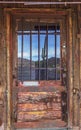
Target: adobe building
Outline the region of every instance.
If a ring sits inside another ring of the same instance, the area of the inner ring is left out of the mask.
[[[1,0],[0,3],[0,129],[3,130],[81,130],[81,1],[72,0],[66,1],[68,0],[49,0],[41,1],[30,0],[32,1],[26,0],[10,0],[12,1],[6,0]]]

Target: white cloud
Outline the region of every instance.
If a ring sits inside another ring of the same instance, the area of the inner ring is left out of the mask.
[[[48,55],[49,57],[53,57],[55,53],[54,50],[54,48],[50,48],[48,51]],[[30,57],[30,52],[23,52],[23,57],[29,59]],[[35,57],[39,56],[38,55],[38,50],[34,49],[32,52],[32,56]],[[60,55],[60,51],[58,47],[57,49],[57,57],[61,56]],[[18,56],[19,57],[21,57],[21,53],[19,51]],[[40,57],[42,55],[42,51],[40,51]]]
[[[29,58],[30,56],[30,52],[23,52],[23,57],[25,58]],[[39,53],[35,50],[33,50],[32,53],[33,57],[37,56],[38,54]],[[19,57],[21,57],[21,53],[19,51],[18,56]]]

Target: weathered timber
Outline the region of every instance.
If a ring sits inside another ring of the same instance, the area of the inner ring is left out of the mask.
[[[52,102],[60,102],[61,101],[60,96],[60,94],[51,92],[22,92],[18,93],[18,103],[23,103],[27,102],[32,103],[45,102],[45,103]]]
[[[80,79],[79,84],[79,92],[78,96],[80,96],[78,99],[79,103],[79,112],[77,113],[79,113],[78,117],[79,115],[78,123],[80,128],[81,128],[81,5],[78,5],[77,10],[78,8],[78,32],[77,36],[79,44],[79,61],[80,59],[79,63],[80,61],[79,66],[79,72],[80,76],[79,74],[79,81]]]
[[[78,76],[80,71],[79,68],[79,62],[80,64],[79,59],[79,42],[77,38],[78,28],[77,21],[74,19],[77,19],[77,16],[75,12],[74,11],[72,16],[73,20],[73,43],[72,47],[73,45],[72,51],[73,49],[73,89],[77,88],[75,89],[77,90],[74,95],[74,92],[73,95],[73,123],[75,126],[79,125],[79,110],[80,112],[79,107],[78,92],[79,88],[79,76]]]
[[[72,128],[72,114],[73,108],[72,110],[73,106],[72,102],[73,104],[72,100],[73,102],[72,97],[73,82],[73,64],[72,49],[72,43],[73,43],[72,39],[73,41],[72,36],[72,11],[70,10],[68,14],[67,29],[67,42],[68,42],[67,46],[68,52],[67,51],[68,54],[67,55],[69,60],[68,61],[68,65],[67,63],[68,71],[67,69],[68,73],[68,83],[67,81],[68,85],[68,88],[69,86],[68,91],[68,126],[71,126]]]
[[[55,112],[57,111],[53,112],[55,111],[38,111],[34,112],[19,112],[17,116],[17,120],[19,123],[19,121],[23,122],[30,121],[38,121],[36,120],[40,121],[42,119],[51,119],[52,120],[61,118],[61,111]]]
[[[5,125],[6,129],[6,130],[10,130],[11,128],[11,124],[12,120],[11,119],[12,105],[11,98],[12,100],[12,86],[11,88],[12,84],[12,75],[11,77],[12,71],[12,35],[11,31],[12,33],[11,28],[11,18],[10,14],[6,13],[5,12],[5,17],[6,23],[5,24],[6,30],[5,28],[6,38],[7,52],[6,56],[7,55],[6,59],[7,57],[6,62],[7,62],[6,75],[6,81],[7,81],[5,93],[6,97],[7,104],[6,105],[6,117],[7,115],[6,122],[6,127]]]
[[[59,90],[61,93],[65,88],[60,87],[62,86],[57,87],[55,86],[56,87],[48,86],[33,86],[35,87],[31,86],[26,86],[28,87],[18,87],[17,90],[19,92],[57,92],[58,94]]]
[[[28,86],[24,87],[23,83],[22,86],[19,82],[18,87],[18,89],[17,87],[18,91],[25,92],[23,91],[27,92],[25,91],[30,92],[38,92],[36,91],[44,92],[48,92],[46,91],[50,92],[54,92],[59,91],[61,92],[65,90],[64,86],[62,86],[61,81],[54,81],[48,80],[50,81],[43,80],[45,81],[39,81],[39,85],[37,86],[32,87],[34,86]],[[31,83],[32,83],[32,82],[31,81]]]
[[[32,103],[28,103],[26,104],[18,104],[18,112],[23,111],[21,112],[25,111],[29,111],[27,112],[32,111],[38,111],[47,110],[47,108],[45,104],[44,103],[40,103],[36,104],[35,103],[31,104]]]
[[[35,8],[24,8],[26,9],[22,8],[23,9],[19,8],[14,8],[16,9],[12,8],[5,8],[6,13],[7,12],[11,12],[13,14],[17,15],[21,15],[25,16],[23,15],[27,16],[29,13],[30,17],[32,14],[32,18],[34,13],[36,15],[34,17],[38,16],[41,15],[39,16],[43,15],[45,18],[45,16],[50,14],[51,15],[54,17],[55,16],[56,16],[60,17],[61,14],[61,17],[64,16],[67,14],[67,11],[63,10],[59,10],[50,8],[51,9],[47,8],[48,9],[42,8],[43,9]],[[47,16],[46,18],[48,18]],[[59,15],[56,15],[57,14]],[[49,15],[49,17],[50,17],[50,16]],[[52,17],[52,19],[53,19],[53,18]]]
[[[47,128],[45,129],[50,128],[48,129],[53,128],[54,130],[54,127],[58,127],[58,126],[62,128],[62,127],[66,127],[67,125],[68,124],[60,119],[54,120],[47,120],[43,119],[39,121],[35,121],[31,123],[32,122],[20,122],[14,123],[16,129],[17,128],[27,128],[25,129],[29,128],[33,128],[31,129],[36,128]]]
[[[59,23],[57,22],[62,20],[65,15],[69,15],[68,16],[67,22],[69,22],[67,32],[69,36],[67,41],[68,65],[68,77],[67,79],[68,83],[68,87],[69,107],[68,111],[69,115],[69,126],[73,125],[72,122],[72,117],[74,114],[74,119],[75,125],[78,125],[77,120],[78,115],[77,110],[78,110],[77,99],[78,98],[76,94],[74,100],[75,100],[72,105],[72,91],[73,85],[78,88],[79,87],[79,79],[78,81],[79,75],[79,68],[77,67],[80,67],[80,83],[81,81],[81,45],[80,46],[80,57],[77,55],[79,51],[78,50],[77,46],[78,46],[76,41],[72,39],[73,35],[72,32],[74,27],[74,32],[76,31],[75,27],[72,23],[72,18],[73,14],[68,14],[69,7],[74,8],[76,8],[76,5],[70,6],[71,5],[67,6],[56,5],[58,6],[48,5],[50,6],[45,5],[42,7],[40,5],[36,7],[36,6],[31,8],[31,6],[28,7],[23,5],[12,5],[14,4],[10,5],[7,4],[3,5],[1,3],[0,12],[0,112],[1,121],[2,123],[4,117],[5,130],[11,130],[11,121],[13,125],[11,111],[11,101],[13,104],[12,97],[11,88],[13,84],[12,78],[14,73],[17,71],[16,64],[17,47],[18,46],[14,47],[15,42],[17,43],[15,39],[17,38],[15,33],[15,29],[13,31],[15,35],[14,37],[13,35],[13,57],[12,55],[12,51],[11,47],[10,47],[12,43],[11,40],[11,24],[10,20],[11,20],[10,16],[11,14],[13,18],[13,15],[19,18],[24,15],[24,17],[28,16],[31,20],[32,21],[32,18],[36,17],[37,18],[38,16],[38,21],[46,22],[51,23]],[[53,119],[53,123],[52,121],[46,122],[47,125],[45,127],[48,125],[48,126],[52,127],[58,125],[56,126],[61,126],[59,120],[57,124]],[[79,11],[79,19],[75,18],[74,19],[75,23],[77,19],[79,25],[78,27],[80,30],[81,24],[81,7],[75,12]],[[42,86],[47,86],[49,87],[47,91],[48,92],[56,91],[57,90],[53,88],[48,86],[48,82],[44,84],[43,85],[44,81],[43,80]],[[42,88],[39,88],[41,87],[35,89],[32,87],[31,91],[34,92],[34,91],[39,92],[39,89],[42,93],[42,91],[46,91],[46,87]],[[23,106],[19,106],[19,109],[17,110],[21,111],[21,109],[24,111],[29,111],[29,109],[27,105],[24,109]],[[33,105],[35,106],[37,111],[41,109],[43,110],[43,108],[39,108],[37,104],[31,104],[31,108],[33,109]],[[4,7],[8,7],[7,12],[5,11],[7,13],[7,17],[4,16],[4,11],[2,11],[2,9],[4,10]],[[19,92],[23,90],[24,93],[25,89],[27,92],[31,90],[26,88],[19,88]],[[74,59],[75,57],[75,65],[73,69],[72,61],[74,60]],[[37,124],[33,123],[30,122],[30,127],[32,127]],[[43,125],[44,120],[41,124],[39,123],[38,122],[38,127],[43,126]],[[73,57],[72,54],[73,47],[75,48],[74,51],[75,55]],[[56,104],[55,103],[57,100],[55,97],[52,106]],[[73,40],[73,42],[75,41],[76,42],[76,46],[74,47],[72,43]],[[15,90],[13,96],[13,101],[15,98],[16,92]],[[72,72],[72,71],[74,68],[75,70],[74,76]],[[79,63],[77,62],[78,60],[78,58],[80,58],[80,66]],[[75,76],[75,81],[73,81],[72,77]],[[48,108],[50,108],[50,103],[48,103]],[[13,71],[12,73],[11,68],[13,65]],[[64,39],[60,42],[64,43]],[[28,127],[28,123],[24,126]],[[42,8],[37,9],[37,7],[41,7]],[[49,9],[45,9],[44,7],[48,8],[49,6]],[[73,109],[72,109],[75,105],[74,112]],[[15,25],[13,21],[13,23],[14,27],[15,28]],[[61,85],[61,83],[59,86],[59,90]],[[18,124],[19,125],[18,127],[23,126]],[[16,99],[14,102],[17,103]],[[51,83],[50,83],[52,85],[56,85]],[[64,35],[61,37],[65,37]],[[81,43],[81,41],[80,39],[80,45]],[[41,102],[40,107],[42,103],[43,102]],[[46,107],[45,103],[44,106]],[[77,37],[80,38],[80,36]],[[13,62],[13,63],[10,62],[14,61]],[[40,102],[41,101],[37,102],[40,103]],[[38,15],[41,14],[40,16]],[[5,27],[6,24],[6,29]],[[17,104],[20,105],[22,104]],[[5,104],[5,109],[4,107]],[[80,121],[81,123],[81,118]],[[55,9],[56,7],[56,11]],[[48,17],[49,15],[49,19]],[[7,72],[7,76],[6,74]]]
[[[51,107],[49,102],[47,105],[46,107],[46,105],[43,101],[43,103],[38,102],[40,103],[34,104],[36,103],[31,104],[33,103],[29,103],[25,104],[27,103],[23,104],[18,104],[17,108],[18,112],[24,112],[29,111],[27,112],[32,111],[41,111],[51,109],[54,111],[59,111],[57,110],[61,111],[61,104],[59,103],[52,103]]]
[[[80,39],[80,94],[81,92],[81,37]],[[81,98],[79,99],[80,109],[80,115],[79,113],[80,118],[79,119],[79,124],[81,128]],[[81,32],[81,27],[80,29],[80,34]],[[81,24],[81,23],[78,24],[80,24],[79,27]],[[81,10],[81,7],[80,8]]]
[[[17,121],[25,122],[26,121],[34,121],[39,120],[40,122],[40,119],[48,119],[52,120],[57,119],[62,117],[61,104],[61,93],[57,91],[53,92],[18,92],[18,97],[17,112]]]

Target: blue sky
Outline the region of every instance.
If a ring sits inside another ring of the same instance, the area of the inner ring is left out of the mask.
[[[24,35],[23,40],[24,45],[23,48],[23,58],[30,59],[30,35],[26,35],[28,34]],[[32,34],[32,59],[33,61],[37,61],[38,59],[38,35],[36,34]],[[55,38],[54,34],[49,34],[48,37],[48,58],[54,57],[55,54],[53,53],[55,53],[54,48],[55,44],[54,46],[55,42]],[[42,60],[42,55],[41,57],[42,53],[42,48],[44,48],[45,38],[46,38],[46,34],[40,34],[40,60]],[[18,57],[21,57],[21,52],[22,40],[22,36],[20,35],[18,35]],[[56,44],[57,46],[57,57],[60,57],[60,35],[57,35],[56,37],[57,41],[56,39],[57,43]]]

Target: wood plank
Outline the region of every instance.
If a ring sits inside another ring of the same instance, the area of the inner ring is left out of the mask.
[[[59,93],[45,92],[23,92],[25,93],[21,92],[19,93],[18,94],[18,103],[29,103],[27,102],[31,103],[35,103],[42,102],[46,103],[51,102],[60,102],[61,100],[61,95]]]
[[[11,26],[10,18],[10,14],[7,13],[6,16],[6,37],[7,51],[7,80],[6,78],[7,82],[7,86],[6,91],[7,97],[6,95],[7,99],[7,104],[6,108],[7,116],[7,121],[6,119],[7,125],[6,123],[7,127],[6,125],[6,130],[10,130],[11,124],[11,95],[12,97],[11,92],[11,83],[12,79],[11,74],[12,74],[11,63],[11,28],[10,24]]]
[[[17,109],[18,107],[18,112],[22,112],[20,111],[24,112],[22,111],[26,112],[27,110],[27,112],[32,111],[38,111],[47,110],[47,108],[45,104],[43,103],[39,103],[37,104],[33,103],[33,104],[29,103],[25,104],[27,103],[23,104],[18,104],[18,105]]]
[[[5,11],[8,12],[12,12],[14,14],[19,14],[23,15],[21,14],[32,13],[37,13],[38,11],[39,15],[41,13],[45,14],[43,13],[47,14],[48,13],[55,15],[53,14],[57,15],[56,14],[60,16],[60,15],[63,16],[61,15],[66,15],[67,13],[67,11],[61,9],[57,10],[58,9],[53,9],[49,8],[51,9],[47,8],[48,9],[43,8],[39,9],[41,8],[5,8]]]
[[[67,81],[69,89],[68,87],[68,109],[69,107],[68,112],[68,126],[72,127],[70,126],[72,126],[72,121],[73,117],[72,119],[73,104],[71,103],[73,103],[72,96],[73,82],[73,61],[72,52],[72,48],[73,38],[72,40],[73,33],[72,35],[73,30],[72,25],[73,27],[72,22],[73,22],[72,19],[72,11],[70,10],[68,15],[67,26],[67,44],[68,42],[67,46],[68,52],[67,51],[68,55],[67,53],[68,58],[67,56],[68,63],[67,67],[68,71],[67,69],[68,73],[68,81]]]
[[[27,86],[27,87],[25,87],[23,86],[21,87],[21,86],[17,87],[17,90],[18,92],[56,92],[56,93],[60,93],[65,90],[66,88],[62,87],[59,85],[59,86],[56,86],[56,85],[55,86],[50,85],[50,86],[46,85],[45,86]],[[54,84],[53,84],[54,85]]]
[[[20,122],[33,121],[40,121],[42,119],[51,119],[49,120],[57,119],[61,118],[61,111],[36,111],[34,112],[19,112],[17,115],[17,121]]]
[[[43,120],[31,122],[20,122],[14,123],[15,128],[27,128],[25,129],[29,128],[33,128],[31,129],[33,130],[34,127],[36,129],[37,128],[37,130],[38,130],[39,127],[40,129],[42,128],[46,129],[45,128],[47,129],[48,127],[49,129],[52,128],[54,129],[56,127],[60,127],[58,128],[62,127],[60,128],[67,126],[67,123],[61,120],[62,119],[59,119],[55,120]]]
[[[28,111],[26,112],[35,111],[39,111],[51,109],[51,110],[56,111],[58,110],[61,111],[61,103],[51,103],[53,104],[48,103],[47,105],[44,103],[39,103],[37,104],[33,103],[34,104],[29,103],[25,104],[27,103],[23,104],[18,104],[18,107],[17,105],[18,112],[24,112]]]

